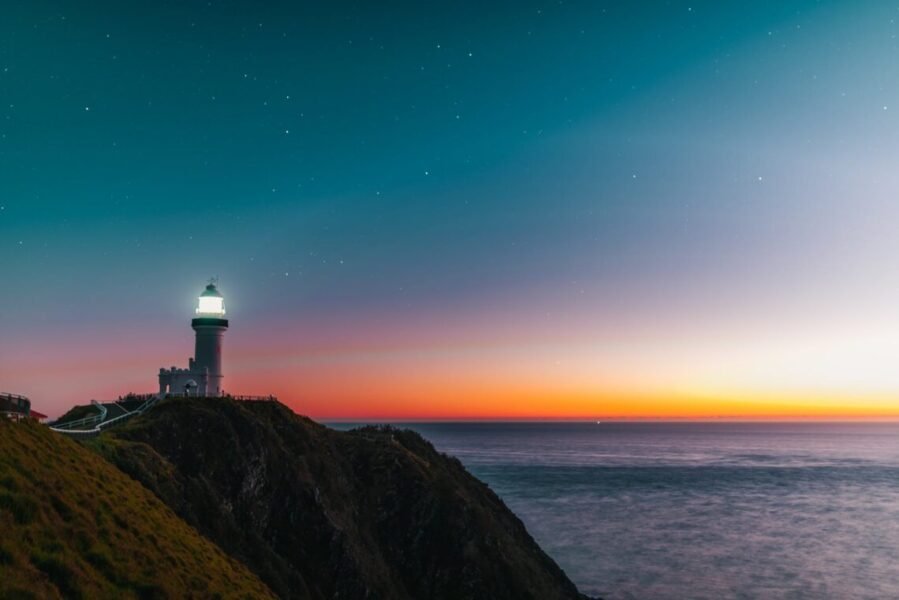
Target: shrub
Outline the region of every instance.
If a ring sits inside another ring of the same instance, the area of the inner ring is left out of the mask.
[[[3,597],[7,600],[37,600],[38,597],[30,591],[17,588],[11,588],[3,591],[4,596]]]
[[[66,521],[71,521],[73,514],[71,507],[56,494],[50,494],[50,501],[56,513]]]
[[[10,512],[15,520],[19,524],[30,524],[34,519],[38,509],[37,505],[31,498],[17,494],[4,493],[0,493],[0,514],[5,510]]]
[[[31,556],[31,561],[34,566],[47,575],[49,579],[59,590],[63,597],[75,600],[80,600],[83,596],[76,582],[76,577],[72,569],[60,558],[54,555],[40,553],[36,553]]]

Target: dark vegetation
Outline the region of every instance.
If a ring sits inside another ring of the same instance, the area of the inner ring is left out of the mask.
[[[538,547],[519,520],[487,486],[469,474],[458,461],[439,453],[417,433],[389,428],[366,428],[347,433],[334,431],[298,416],[276,402],[239,402],[221,399],[169,399],[141,417],[90,442],[96,450],[155,493],[183,519],[251,569],[280,596],[287,598],[402,599],[452,599],[543,600],[583,598],[558,566]]]
[[[349,432],[337,432],[296,415],[278,402],[240,402],[229,399],[172,399],[123,425],[80,444],[33,422],[16,424],[0,419],[0,598],[265,598],[274,594],[283,598],[367,600],[569,600],[583,599],[562,571],[538,546],[500,498],[452,458],[439,453],[416,433],[387,427],[368,427]],[[68,418],[85,416],[75,408]]]
[[[253,573],[199,534],[149,491],[89,449],[34,422],[12,423],[0,417],[0,598],[142,598],[270,598],[271,592]]]
[[[98,415],[100,411],[94,406],[89,404],[87,405],[83,405],[75,406],[60,417],[53,423],[50,424],[61,424],[82,419],[88,417]]]

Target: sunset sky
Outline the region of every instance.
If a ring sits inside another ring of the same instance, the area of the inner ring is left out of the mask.
[[[186,366],[194,347],[189,321],[206,279],[218,275],[232,324],[226,338],[225,389],[236,394],[275,394],[298,411],[320,419],[855,417],[899,417],[899,8],[886,2],[391,2],[156,2],[139,9],[133,3],[35,0],[5,7],[0,39],[0,391],[28,394],[38,410],[56,416],[75,403],[155,390],[158,367]]]

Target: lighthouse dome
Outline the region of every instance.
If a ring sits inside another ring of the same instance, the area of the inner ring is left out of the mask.
[[[201,297],[217,297],[221,298],[222,297],[221,293],[217,289],[215,283],[209,283],[201,295]]]
[[[209,283],[199,297],[198,306],[195,312],[199,315],[214,317],[222,317],[225,313],[224,302],[223,297],[214,283]]]

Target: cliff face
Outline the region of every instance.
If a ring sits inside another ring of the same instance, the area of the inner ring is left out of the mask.
[[[0,598],[149,598],[266,598],[274,596],[258,577],[191,528],[152,493],[86,448],[34,422],[12,423],[0,416]]]
[[[469,474],[458,461],[441,454],[415,432],[371,427],[350,432],[337,432],[300,417],[275,402],[240,403],[221,399],[171,399],[121,429],[110,431],[93,443],[106,457],[146,486],[190,524],[249,567],[279,595],[286,598],[409,599],[583,599],[555,562],[542,552],[520,522],[488,487]]]

